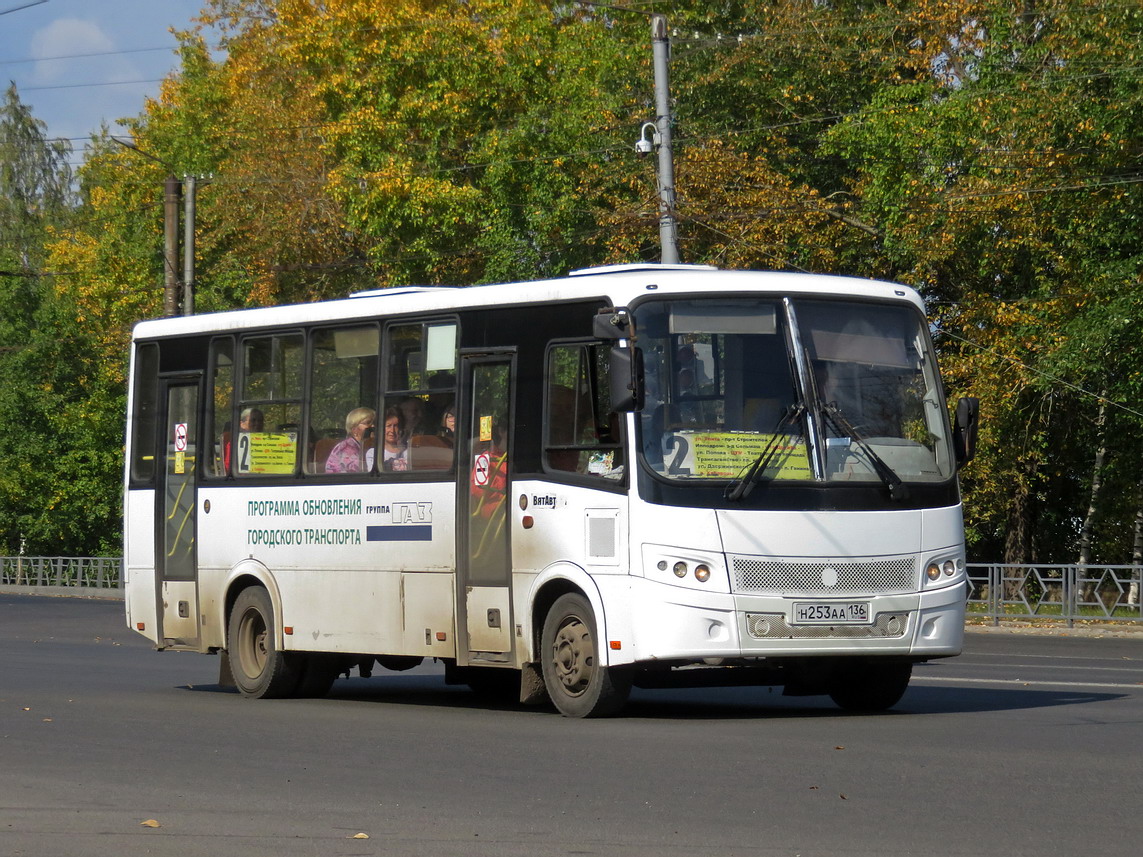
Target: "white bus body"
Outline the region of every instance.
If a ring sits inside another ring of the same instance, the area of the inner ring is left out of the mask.
[[[328,302],[141,322],[134,332],[125,493],[125,586],[127,623],[162,648],[223,654],[223,675],[250,696],[321,695],[342,672],[408,668],[426,657],[444,661],[449,680],[487,687],[509,684],[526,703],[550,699],[568,716],[602,715],[619,709],[631,686],[781,684],[789,694],[829,694],[844,708],[877,710],[897,703],[914,663],[961,652],[966,591],[963,528],[955,470],[971,449],[971,424],[951,428],[919,297],[901,285],[823,276],[724,271],[692,266],[620,266],[548,281],[451,289],[392,290]],[[354,433],[341,417],[361,405],[374,411],[378,445],[367,435],[332,454],[361,456],[341,473],[327,451]],[[384,421],[398,426],[405,464],[391,465],[384,451]],[[449,406],[455,407],[455,435],[443,428]]]

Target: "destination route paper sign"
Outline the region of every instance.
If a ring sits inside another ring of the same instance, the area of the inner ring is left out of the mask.
[[[669,471],[679,473],[689,471],[689,475],[701,478],[733,479],[739,476],[764,450],[773,438],[771,434],[743,432],[677,432],[675,436],[675,456]],[[797,435],[779,435],[777,448],[763,477],[769,479],[807,480],[812,478],[805,445]]]

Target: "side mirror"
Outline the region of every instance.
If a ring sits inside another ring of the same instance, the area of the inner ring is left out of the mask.
[[[612,410],[618,412],[638,411],[642,409],[644,402],[644,388],[642,351],[634,346],[613,346],[610,351],[609,390]]]
[[[962,397],[957,404],[953,434],[954,451],[958,468],[962,467],[974,457],[977,439],[980,408],[979,399],[974,397]]]

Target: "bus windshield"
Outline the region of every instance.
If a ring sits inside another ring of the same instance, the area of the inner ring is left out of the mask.
[[[923,318],[911,305],[805,298],[769,299],[695,298],[644,303],[635,310],[637,343],[643,352],[647,400],[640,419],[644,461],[657,475],[673,480],[861,482],[886,482],[897,497],[903,483],[947,481],[954,473],[947,415]]]

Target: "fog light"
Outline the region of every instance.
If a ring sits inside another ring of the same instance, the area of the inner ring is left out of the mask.
[[[955,563],[951,560],[947,560],[942,564],[943,571],[945,575],[950,576],[954,574],[956,569]]]
[[[686,576],[688,570],[685,562],[679,561],[674,564],[673,571],[677,577],[682,578]]]
[[[941,574],[941,570],[937,563],[930,563],[926,569],[926,575],[931,580],[937,580]]]
[[[706,582],[710,577],[710,568],[704,564],[696,566],[694,573],[696,579],[701,582]]]

